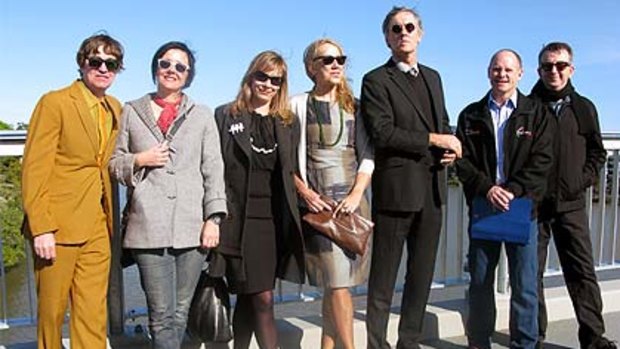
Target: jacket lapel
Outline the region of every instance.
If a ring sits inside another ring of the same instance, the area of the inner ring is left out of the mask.
[[[153,114],[152,109],[150,105],[151,95],[149,94],[135,101],[127,102],[135,109],[137,114],[157,140],[161,144],[164,140],[164,136],[163,134],[157,125],[155,120],[157,119]]]
[[[96,126],[88,107],[85,102],[85,99],[79,85],[78,86],[79,82],[75,81],[71,86],[70,95],[73,101],[75,107],[78,112],[79,118],[82,125],[88,138],[89,138],[93,151],[98,152],[99,146],[97,131]]]
[[[420,103],[412,88],[410,83],[407,81],[407,77],[397,68],[395,63],[391,59],[386,65],[387,73],[390,78],[406,97],[416,112],[420,117],[420,119],[425,126],[430,130],[432,130],[430,120],[417,108]]]
[[[427,116],[433,120],[429,121],[434,125],[435,129],[432,131],[439,131],[440,133],[443,131],[440,127],[440,117],[443,106],[439,102],[442,92],[440,88],[437,83],[438,81],[435,79],[431,79],[429,75],[426,74],[427,69],[424,65],[419,65],[420,71],[420,77],[422,77],[425,84],[428,90],[429,94],[432,111],[434,111],[433,115]]]
[[[251,158],[251,147],[250,138],[251,116],[247,113],[243,113],[238,116],[232,116],[228,117],[225,127],[225,131],[229,133],[231,137],[239,146],[243,151],[250,162]]]
[[[112,127],[110,135],[109,140],[106,145],[106,148],[104,154],[104,159],[109,159],[113,150],[115,146],[115,141],[118,133],[120,117],[119,111],[112,107],[112,104],[107,95],[105,99],[106,104],[112,116]]]
[[[518,90],[517,105],[512,114],[507,121],[504,137],[504,152],[509,155],[508,159],[516,159],[516,152],[520,150],[516,146],[518,142],[517,132],[519,131],[516,127],[516,125],[520,125],[520,127],[527,126],[520,122],[520,119],[532,114],[534,110],[526,97]],[[522,131],[532,133],[531,129],[524,128]]]

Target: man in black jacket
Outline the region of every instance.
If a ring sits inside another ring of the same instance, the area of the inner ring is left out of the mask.
[[[595,107],[590,100],[577,94],[571,83],[570,79],[574,72],[572,49],[567,43],[555,42],[545,46],[538,55],[539,65],[538,71],[540,79],[533,88],[531,96],[542,101],[555,116],[551,121],[555,124],[554,163],[550,172],[548,190],[540,207],[538,248],[539,270],[538,274],[539,290],[539,347],[542,347],[547,326],[547,316],[543,288],[543,276],[545,269],[549,240],[553,235],[566,283],[579,325],[579,340],[582,348],[616,348],[615,344],[602,336],[604,332],[601,295],[593,265],[592,249],[585,207],[585,190],[595,182],[601,168],[605,162],[606,152],[602,143],[597,113]]]
[[[488,67],[488,75],[492,88],[481,100],[466,107],[460,114],[456,133],[463,146],[463,158],[456,164],[470,210],[470,221],[474,214],[472,204],[474,200],[488,204],[501,211],[509,210],[514,199],[524,197],[532,199],[534,207],[544,194],[547,172],[552,163],[552,133],[549,126],[549,117],[544,106],[518,92],[517,85],[523,73],[521,59],[514,50],[504,49],[494,54]],[[529,217],[530,223],[524,232],[528,238],[527,243],[504,242],[508,260],[511,291],[510,330],[511,348],[534,348],[538,338],[537,311],[538,304],[536,283],[537,271],[536,217]],[[470,230],[468,261],[471,278],[469,292],[469,317],[467,321],[467,335],[470,348],[491,349],[490,337],[494,330],[496,315],[494,295],[494,274],[499,259],[502,241],[472,238]]]
[[[397,345],[399,349],[420,348],[423,318],[432,278],[442,221],[441,207],[445,194],[446,179],[444,166],[462,155],[460,142],[451,134],[444,99],[440,76],[436,71],[417,62],[417,48],[423,34],[422,23],[418,14],[410,8],[395,7],[386,15],[382,27],[386,42],[392,54],[388,62],[366,74],[362,82],[361,113],[375,149],[375,170],[372,181],[373,191],[373,219],[376,223],[373,241],[373,253],[369,280],[367,326],[369,349],[390,349],[386,333],[396,278],[405,244],[408,252],[407,269],[403,293]]]

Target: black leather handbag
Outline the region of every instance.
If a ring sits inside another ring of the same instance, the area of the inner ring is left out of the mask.
[[[219,278],[209,276],[207,271],[203,271],[201,275],[194,294],[189,312],[187,328],[191,336],[198,339],[203,342],[229,342],[232,338],[232,323],[230,313],[230,301],[226,283],[223,278]]]

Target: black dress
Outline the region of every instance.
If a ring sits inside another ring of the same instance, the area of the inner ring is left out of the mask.
[[[250,133],[252,148],[252,157],[248,200],[241,258],[227,256],[227,278],[231,291],[238,294],[250,294],[274,289],[275,284],[278,256],[278,236],[276,222],[276,212],[273,208],[278,206],[277,199],[278,195],[272,195],[281,185],[278,175],[280,171],[277,153],[277,145],[274,127],[274,118],[253,113],[251,119],[251,128]]]

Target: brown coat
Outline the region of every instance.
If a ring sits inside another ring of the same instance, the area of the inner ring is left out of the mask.
[[[102,163],[98,165],[97,158],[99,144],[96,124],[87,106],[78,81],[67,87],[44,95],[39,101],[31,117],[22,166],[22,190],[24,210],[27,216],[26,234],[31,237],[50,232],[55,232],[56,243],[78,243],[85,242],[93,232],[96,220],[102,211],[106,215],[108,230],[112,234],[112,193],[107,164],[113,150],[118,130],[121,107],[119,101],[109,95],[104,98],[111,109],[113,117],[111,134],[105,150]]]

